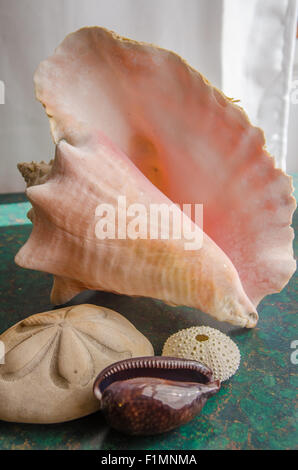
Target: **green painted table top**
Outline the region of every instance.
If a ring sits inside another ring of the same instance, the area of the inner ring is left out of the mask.
[[[25,425],[0,422],[0,449],[144,449],[148,450],[159,449],[294,449],[297,444],[297,366],[291,362],[291,342],[298,340],[297,321],[298,302],[297,295],[298,278],[296,273],[282,292],[265,298],[258,308],[260,319],[256,328],[251,330],[240,329],[216,322],[198,311],[188,308],[173,308],[151,299],[139,299],[99,292],[86,292],[79,295],[72,303],[88,302],[112,308],[124,315],[152,341],[157,355],[161,353],[163,343],[169,335],[181,329],[195,325],[204,324],[216,327],[229,334],[240,348],[242,359],[239,371],[232,379],[222,385],[220,392],[208,401],[201,414],[191,422],[167,434],[143,438],[127,437],[110,429],[106,424],[100,412],[76,421],[55,425]],[[14,264],[14,255],[27,239],[31,230],[31,224],[26,219],[26,212],[30,206],[23,194],[0,195],[0,279],[1,295],[0,318],[0,333],[17,322],[29,315],[51,309],[49,294],[51,286],[51,275],[23,269]],[[298,210],[292,225],[298,229]],[[298,174],[294,179],[298,188]],[[295,251],[297,257],[298,249],[296,240]]]

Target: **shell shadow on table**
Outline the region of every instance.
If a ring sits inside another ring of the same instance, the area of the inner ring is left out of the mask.
[[[80,419],[63,423],[53,424],[24,424],[5,422],[0,420],[0,435],[5,435],[5,440],[2,444],[2,449],[16,450],[61,449],[67,449],[71,450],[82,449],[102,449],[109,429],[102,414],[99,412]]]
[[[179,439],[178,441],[180,428],[161,434],[150,436],[127,436],[109,427],[102,413],[99,411],[83,418],[63,423],[53,424],[24,424],[5,422],[0,420],[0,436],[6,436],[1,442],[2,449],[11,450],[46,450],[50,449],[61,450],[113,450],[146,449],[144,448],[154,449],[156,445],[163,444],[166,446],[169,439],[171,440],[171,448],[175,450],[180,448]],[[208,418],[201,415],[202,426],[206,425]]]
[[[168,337],[179,330],[193,326],[205,325],[216,328],[225,333],[231,335],[243,334],[249,330],[218,321],[211,317],[196,309],[181,306],[177,307],[170,306],[161,301],[155,299],[142,297],[132,297],[99,291],[83,291],[64,306],[85,303],[89,303],[109,308],[117,311],[125,317],[140,331],[149,339],[153,345],[156,355],[160,355],[164,343]]]

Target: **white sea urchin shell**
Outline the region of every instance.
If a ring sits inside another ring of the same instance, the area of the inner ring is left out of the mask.
[[[181,330],[168,338],[164,345],[162,355],[191,359],[201,362],[211,368],[215,378],[224,381],[234,375],[238,368],[240,363],[240,352],[236,344],[227,336],[218,330],[207,326],[201,326],[199,327],[193,327]]]

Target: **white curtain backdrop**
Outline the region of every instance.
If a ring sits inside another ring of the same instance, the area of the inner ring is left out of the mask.
[[[222,48],[222,89],[227,94],[241,99],[241,104],[247,111],[252,122],[264,130],[269,151],[275,156],[277,165],[285,170],[286,164],[290,88],[292,77],[297,13],[295,0],[252,0],[246,1],[240,0],[224,0]]]
[[[222,89],[229,96],[239,99],[254,124],[264,128],[268,149],[276,158],[278,166],[285,168],[286,164],[289,97],[294,50],[297,0],[52,0],[0,0],[0,85],[5,87],[5,103],[0,105],[0,193],[24,191],[24,184],[16,168],[18,161],[47,160],[53,155],[54,148],[50,138],[48,121],[40,104],[34,99],[33,74],[39,62],[48,57],[67,34],[83,26],[98,25],[106,27],[128,37],[157,44],[175,51],[206,76],[213,84]]]

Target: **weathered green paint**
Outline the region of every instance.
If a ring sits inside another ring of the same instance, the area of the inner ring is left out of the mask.
[[[7,227],[17,225],[30,225],[31,223],[29,219],[28,219],[26,215],[30,208],[31,208],[31,204],[28,202],[20,202],[18,203],[0,204],[0,227]]]
[[[0,449],[9,449],[196,449],[283,449],[296,448],[298,440],[297,425],[297,365],[291,364],[291,341],[298,340],[297,321],[298,301],[297,302],[298,279],[297,273],[281,293],[269,296],[263,300],[258,309],[260,318],[257,328],[250,330],[239,329],[218,323],[198,311],[188,308],[173,308],[151,299],[139,299],[98,292],[84,292],[71,303],[89,302],[110,307],[123,314],[153,342],[156,354],[160,354],[164,342],[169,335],[180,329],[199,324],[211,325],[229,333],[240,348],[242,359],[239,371],[232,379],[222,385],[220,392],[209,400],[200,415],[190,423],[164,435],[142,438],[127,437],[108,428],[100,412],[73,422],[56,425],[24,425],[0,422]],[[5,195],[0,198],[0,203],[6,204],[6,222],[11,219],[13,226],[0,227],[0,284],[1,288],[0,333],[27,315],[50,309],[49,296],[51,281],[50,275],[17,267],[14,262],[14,255],[28,237],[31,230],[30,225],[21,225],[16,219],[22,220],[23,215],[15,204],[27,201],[23,195]],[[296,212],[293,225],[298,229],[298,212]],[[298,253],[297,239],[294,253]]]

